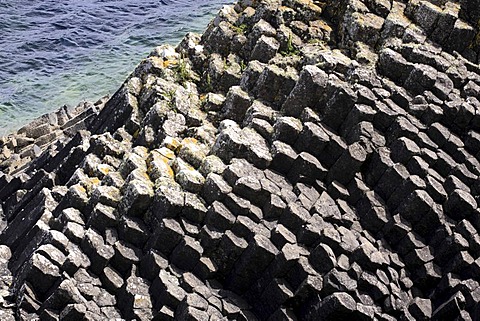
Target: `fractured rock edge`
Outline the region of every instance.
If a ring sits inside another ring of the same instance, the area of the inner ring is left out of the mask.
[[[112,98],[43,116],[1,141],[0,212],[5,222],[0,238],[0,315],[2,320],[24,319],[61,320],[81,319],[194,320],[341,320],[475,320],[480,312],[480,209],[480,93],[478,7],[467,1],[362,1],[246,0],[224,7],[202,35],[188,34],[176,48],[161,45],[142,61]]]

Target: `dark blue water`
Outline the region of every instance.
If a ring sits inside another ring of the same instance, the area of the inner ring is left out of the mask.
[[[65,104],[74,105],[83,100],[94,100],[106,94],[114,92],[133,69],[138,62],[156,46],[163,43],[176,44],[188,31],[199,32],[204,30],[208,22],[223,4],[232,2],[225,0],[198,0],[194,1],[178,0],[85,0],[81,1],[59,0],[0,0],[0,135],[16,129],[30,120],[40,115],[54,110]]]

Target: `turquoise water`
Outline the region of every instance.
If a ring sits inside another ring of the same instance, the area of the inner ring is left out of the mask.
[[[202,32],[210,20],[223,5],[232,2],[223,0],[184,1],[89,0],[78,2],[63,0],[5,0],[0,2],[0,38],[3,42],[0,46],[0,135],[13,131],[38,116],[57,109],[64,104],[74,105],[84,100],[95,100],[116,90],[136,65],[143,58],[156,46],[163,43],[176,44],[188,32]]]

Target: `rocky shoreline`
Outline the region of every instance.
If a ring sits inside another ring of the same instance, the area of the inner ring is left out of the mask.
[[[16,132],[0,138],[0,145],[2,148],[0,155],[0,166],[1,174],[15,175],[16,173],[20,173],[35,159],[40,156],[48,149],[53,149],[48,153],[53,154],[57,150],[62,148],[79,130],[85,130],[93,120],[103,107],[108,97],[105,97],[94,103],[83,102],[73,107],[67,106],[63,106],[57,111],[39,117],[21,128]]]
[[[477,320],[480,316],[480,98],[480,1],[298,0],[245,0],[223,8],[202,35],[188,34],[176,48],[165,45],[156,48],[137,68],[113,96],[46,115],[0,141],[0,213],[5,222],[0,235],[0,319],[7,320]]]

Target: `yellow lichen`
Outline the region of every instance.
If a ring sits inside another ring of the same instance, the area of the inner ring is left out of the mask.
[[[148,59],[151,63],[154,68],[164,68],[164,60],[162,58],[154,56],[150,57]]]
[[[96,177],[91,177],[93,178],[89,178],[87,182],[84,182],[86,186],[86,191],[89,195],[94,189],[94,188],[100,185],[100,179]]]
[[[87,193],[87,190],[82,186],[78,184],[76,186],[75,184],[72,188],[76,189],[81,193]]]
[[[168,177],[173,179],[174,177],[174,172],[172,168],[167,164],[164,165],[166,165],[165,170],[166,177],[167,175]]]
[[[157,151],[152,151],[152,154],[156,154],[149,158],[148,167],[148,173],[154,178],[158,176],[161,177],[168,177],[173,178],[174,176],[174,172],[170,165],[171,160],[168,158],[164,156]]]
[[[112,168],[108,165],[104,164],[99,164],[97,168],[99,172],[100,172],[105,175],[108,175],[111,169]]]
[[[181,143],[182,146],[190,144],[196,144],[194,145],[198,144],[198,140],[192,137],[186,137],[188,138],[184,138]]]
[[[159,151],[160,154],[166,158],[170,160],[173,160],[175,157],[175,153],[171,150],[167,148],[161,148]]]
[[[172,137],[166,137],[164,140],[164,146],[173,151],[178,150],[176,149],[180,146],[180,142],[176,139]]]

